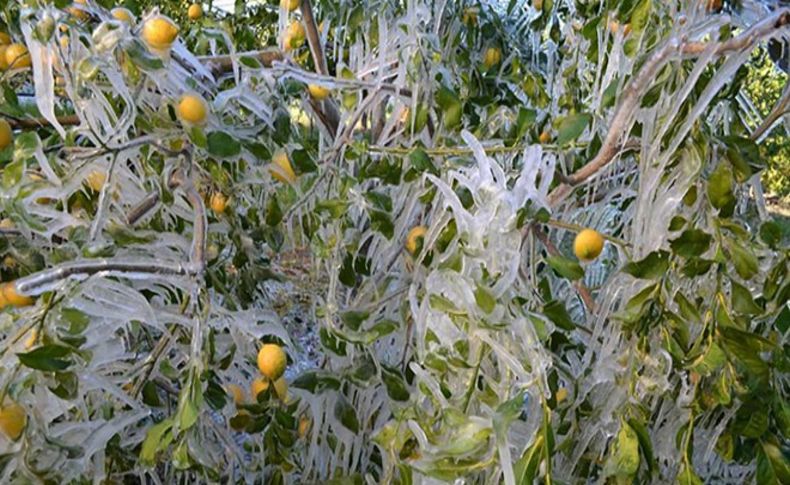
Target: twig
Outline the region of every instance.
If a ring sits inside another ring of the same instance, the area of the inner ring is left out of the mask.
[[[7,115],[4,115],[13,129],[20,129],[37,128],[50,126],[49,121],[44,118],[12,118]],[[64,115],[56,118],[59,123],[64,126],[68,126],[79,125],[81,121],[77,115]]]
[[[128,225],[134,225],[146,214],[157,205],[160,199],[159,192],[151,192],[139,203],[128,212],[126,217]]]
[[[715,54],[719,56],[750,47],[774,31],[790,23],[790,9],[784,9],[756,23],[742,34],[727,41],[719,43],[683,41],[677,37],[669,39],[664,45],[650,56],[638,74],[632,78],[625,89],[605,139],[598,153],[592,160],[568,177],[567,182],[559,185],[549,196],[550,205],[555,205],[569,193],[572,187],[586,181],[614,159],[620,148],[621,139],[630,129],[635,111],[643,95],[649,88],[658,73],[675,54],[690,56],[698,55],[715,46]]]
[[[283,60],[283,56],[279,49],[272,48],[262,50],[238,53],[234,56],[227,55],[207,56],[199,56],[198,60],[209,67],[215,75],[233,70],[233,64],[234,58],[247,57],[253,58],[257,60],[265,67],[271,67],[274,62]]]
[[[305,26],[306,35],[315,66],[316,72],[323,75],[328,75],[328,71],[312,7],[310,0],[301,0],[300,8],[303,16],[303,22]],[[324,114],[326,125],[330,133],[334,136],[337,132],[339,124],[340,116],[334,101],[330,99],[323,101],[318,101],[311,98],[310,102],[316,112]]]

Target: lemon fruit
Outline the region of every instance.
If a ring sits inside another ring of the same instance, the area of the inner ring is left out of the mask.
[[[245,398],[243,389],[239,385],[231,383],[226,386],[226,390],[229,395],[232,396],[233,400],[236,405],[244,403]]]
[[[307,88],[309,93],[311,97],[319,101],[326,99],[330,94],[330,89],[326,88],[322,86],[313,84],[309,84]]]
[[[178,116],[181,121],[192,125],[203,125],[207,119],[208,107],[206,102],[201,95],[193,93],[186,93],[179,99],[176,111]]]
[[[253,400],[257,402],[258,395],[262,392],[266,391],[269,387],[269,383],[268,379],[261,378],[257,378],[252,381],[251,386],[251,392]]]
[[[296,175],[292,167],[289,159],[287,155],[284,151],[279,151],[273,156],[272,163],[269,168],[271,173],[274,178],[283,183],[293,183],[296,179]]]
[[[86,178],[86,182],[89,187],[95,192],[100,192],[102,188],[106,182],[106,175],[103,171],[95,170],[90,172]]]
[[[468,26],[473,26],[477,24],[478,16],[478,9],[475,7],[469,7],[464,10],[462,16],[462,22]]]
[[[501,62],[502,54],[500,49],[495,47],[487,48],[484,53],[483,60],[483,64],[486,69],[490,69],[497,65]]]
[[[413,255],[417,252],[418,248],[418,244],[427,232],[427,227],[420,225],[413,228],[408,232],[405,245],[406,249],[409,253]]]
[[[299,6],[301,2],[301,0],[281,0],[280,4],[282,9],[283,8],[290,12],[296,10]]]
[[[2,44],[0,44],[0,70],[5,70],[8,68],[8,64],[5,57],[5,53],[7,49],[8,45]]]
[[[31,66],[31,59],[27,48],[24,44],[16,43],[12,43],[6,47],[4,54],[5,54],[5,61],[7,64],[8,68],[17,69],[29,67]]]
[[[294,20],[288,25],[284,38],[284,47],[286,51],[300,47],[304,43],[305,37],[305,31],[300,21]]]
[[[203,14],[203,10],[200,4],[195,3],[190,5],[187,11],[187,15],[190,20],[195,21],[201,18]]]
[[[602,251],[604,243],[603,237],[596,231],[591,229],[585,229],[580,232],[577,235],[574,242],[574,251],[578,259],[585,261],[590,261],[595,259]]]
[[[0,284],[0,308],[3,308],[8,305],[16,307],[20,307],[32,305],[34,302],[33,298],[19,294],[16,289],[14,282],[9,282]]]
[[[0,32],[0,45],[6,45],[11,43],[11,38],[8,34],[4,32]]]
[[[216,192],[212,194],[210,201],[210,205],[211,209],[215,214],[219,215],[225,212],[227,205],[228,200],[226,196],[220,192]]]
[[[111,10],[112,17],[119,21],[124,22],[130,25],[134,25],[134,17],[132,12],[125,8],[119,7]]]
[[[0,119],[0,150],[4,149],[12,144],[13,140],[13,131],[8,121],[4,119]]]
[[[551,140],[551,136],[548,131],[544,131],[540,133],[539,138],[539,142],[542,144],[546,144],[550,142]]]
[[[169,49],[175,40],[178,34],[178,26],[169,18],[161,15],[157,15],[145,21],[141,34],[144,41],[151,47],[158,50],[164,50]]]
[[[26,424],[26,413],[23,407],[17,403],[13,403],[0,407],[0,431],[12,440],[16,441],[21,436]]]
[[[260,349],[257,358],[258,368],[262,374],[271,380],[275,381],[281,377],[285,370],[287,362],[287,357],[281,346],[274,344],[264,344]]]

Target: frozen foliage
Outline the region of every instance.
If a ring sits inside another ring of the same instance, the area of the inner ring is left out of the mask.
[[[0,315],[2,394],[27,410],[27,426],[20,441],[0,435],[1,482],[105,480],[310,483],[343,477],[374,483],[672,482],[744,483],[780,467],[788,414],[780,315],[787,315],[787,263],[749,194],[760,186],[748,127],[761,122],[738,89],[738,75],[755,47],[773,38],[786,40],[789,12],[767,2],[744,1],[739,10],[718,14],[701,2],[632,2],[610,11],[602,3],[558,0],[538,2],[316,2],[317,32],[307,23],[309,47],[293,45],[291,22],[310,17],[281,5],[271,28],[282,55],[238,52],[226,30],[196,27],[165,52],[150,50],[140,38],[141,25],[160,14],[155,8],[130,26],[91,0],[75,7],[91,14],[84,23],[65,10],[19,2],[19,35],[30,51],[32,70],[9,70],[10,81],[34,90],[37,111],[51,127],[18,134],[2,178],[3,215],[16,224],[1,249],[25,263],[14,275],[17,292],[38,298],[32,307],[6,310]],[[259,403],[248,397],[260,342],[278,341],[288,350],[287,397],[269,389]],[[600,258],[580,265],[571,256],[573,235],[586,226],[608,236]],[[186,91],[207,99],[206,123],[195,127],[174,118],[174,106]],[[294,175],[269,162],[280,149],[288,154]],[[303,93],[303,83],[331,90],[324,101]],[[745,42],[728,49],[726,35]],[[243,396],[234,404],[232,384]]]

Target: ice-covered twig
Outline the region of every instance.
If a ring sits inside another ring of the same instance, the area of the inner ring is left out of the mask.
[[[300,8],[301,8],[306,35],[312,56],[314,60],[316,72],[323,75],[328,75],[328,71],[319,33],[313,12],[310,0],[301,0]],[[330,99],[323,101],[318,101],[311,98],[310,103],[315,111],[323,114],[323,118],[330,133],[336,134],[338,128],[340,116],[334,101]]]
[[[64,263],[19,279],[15,284],[15,289],[19,294],[29,296],[38,295],[50,290],[52,286],[60,281],[71,278],[83,279],[98,273],[116,274],[127,277],[142,274],[155,274],[163,276],[188,276],[198,274],[201,269],[192,264],[172,263],[164,263],[159,260],[146,261],[142,260],[126,261],[114,259],[90,259],[92,260],[74,261]]]
[[[14,118],[4,115],[12,128],[16,129],[37,128],[48,126],[51,125],[45,118]],[[57,117],[57,121],[63,126],[76,125],[80,124],[81,121],[77,115],[66,115]]]
[[[228,55],[204,56],[198,57],[198,60],[209,66],[215,75],[224,73],[232,70],[234,58],[249,57],[257,60],[265,67],[272,67],[274,62],[283,60],[282,52],[279,49],[273,48],[261,50],[239,53],[234,56]]]
[[[190,256],[190,261],[201,273],[205,265],[205,255],[207,228],[207,220],[205,208],[203,201],[200,195],[191,179],[182,168],[178,168],[171,176],[169,181],[169,185],[171,189],[179,188],[184,191],[191,206],[194,212],[193,233],[193,238]]]
[[[586,181],[613,160],[621,147],[623,138],[629,131],[633,121],[633,117],[642,97],[651,86],[659,71],[676,55],[693,56],[698,55],[710,49],[714,49],[717,57],[750,48],[778,29],[790,24],[790,9],[784,9],[757,23],[738,36],[726,41],[718,43],[685,41],[676,37],[671,38],[649,57],[638,74],[632,78],[626,87],[613,117],[606,137],[597,155],[589,162],[567,178],[567,181],[553,190],[549,197],[550,204],[555,205],[571,191],[572,187]]]
[[[133,225],[158,204],[160,197],[159,192],[151,192],[139,203],[128,212],[126,217],[128,225]]]

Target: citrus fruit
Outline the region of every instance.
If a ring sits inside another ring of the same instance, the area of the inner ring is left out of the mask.
[[[4,32],[0,32],[0,44],[5,45],[10,44],[11,42],[11,38],[8,34]]]
[[[131,25],[134,24],[134,17],[132,12],[125,8],[119,7],[111,10],[111,14],[113,18]]]
[[[145,21],[141,34],[144,41],[152,48],[161,50],[170,48],[178,34],[178,27],[172,20],[167,17],[161,15],[157,15]]]
[[[106,175],[103,171],[95,170],[90,172],[86,178],[86,182],[89,187],[95,192],[100,192],[106,181]]]
[[[604,241],[602,237],[597,231],[590,229],[585,229],[580,232],[577,235],[574,242],[574,251],[578,259],[585,261],[590,261],[594,259],[602,252]]]
[[[274,344],[264,344],[260,349],[257,358],[258,367],[261,373],[272,381],[279,379],[283,374],[285,370],[287,362],[287,357],[281,346]]]
[[[13,402],[0,408],[0,430],[9,438],[15,441],[20,437],[26,424],[26,413],[24,408],[18,404]]]
[[[539,142],[542,144],[546,144],[550,142],[551,140],[551,136],[549,132],[545,131],[544,131],[540,133],[539,138]]]
[[[281,0],[280,4],[282,9],[283,8],[290,12],[296,10],[299,6],[301,2],[301,0]]]
[[[32,305],[34,301],[33,298],[19,294],[16,289],[14,282],[9,282],[0,284],[0,308],[10,305],[16,307],[20,307]]]
[[[210,201],[210,206],[213,212],[214,212],[218,215],[223,213],[226,209],[228,200],[226,196],[220,192],[216,192],[212,194]]]
[[[176,109],[178,117],[184,122],[194,125],[201,125],[207,120],[208,107],[206,102],[203,97],[195,93],[187,93],[180,98]]]
[[[319,101],[326,99],[330,94],[330,89],[326,88],[322,86],[313,84],[309,84],[307,88],[311,97]]]
[[[11,145],[13,141],[13,131],[8,121],[4,119],[0,119],[0,149],[3,149]]]
[[[5,54],[5,60],[9,68],[18,69],[32,66],[31,65],[31,59],[27,48],[24,44],[12,43],[6,47],[4,54]]]
[[[262,378],[257,378],[252,381],[251,386],[251,392],[253,400],[257,402],[258,395],[262,392],[267,390],[270,386],[268,379]]]
[[[195,3],[190,5],[188,9],[187,14],[188,18],[193,21],[197,20],[201,18],[203,14],[203,10],[200,4]]]
[[[233,397],[234,403],[238,405],[243,403],[245,399],[244,392],[242,388],[239,385],[231,383],[226,386],[227,393]]]
[[[487,48],[484,53],[483,60],[483,64],[486,69],[489,69],[497,65],[501,62],[502,54],[500,49],[495,47]]]

